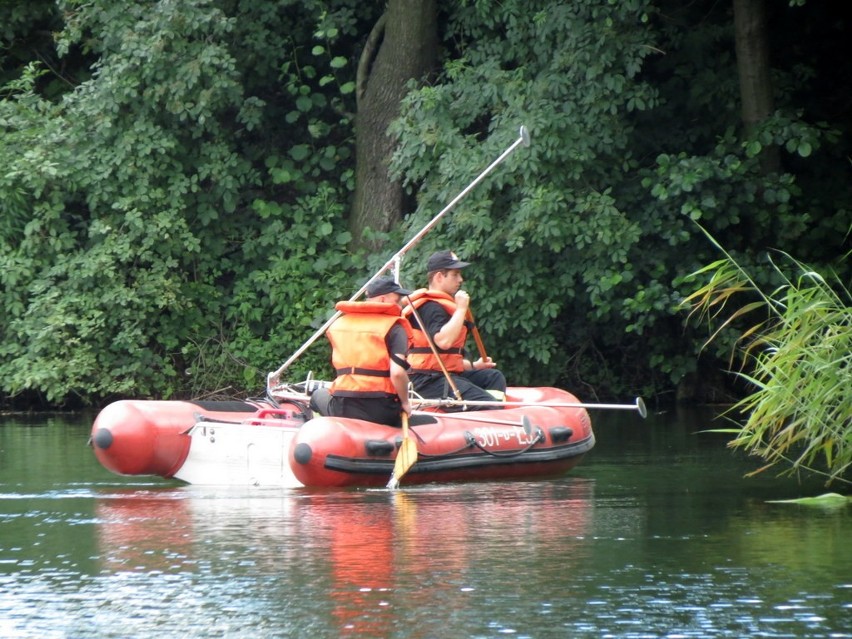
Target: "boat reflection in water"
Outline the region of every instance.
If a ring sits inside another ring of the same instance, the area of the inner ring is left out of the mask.
[[[280,613],[282,605],[299,593],[298,614],[305,630],[320,627],[342,633],[376,637],[399,631],[404,611],[441,604],[445,613],[469,604],[459,594],[475,590],[478,584],[495,578],[487,574],[500,570],[510,582],[511,571],[551,553],[560,560],[559,571],[572,570],[563,561],[582,560],[584,539],[590,530],[594,481],[575,479],[556,482],[429,485],[403,491],[370,490],[323,492],[304,490],[205,490],[190,486],[107,494],[97,504],[98,537],[104,573],[130,572],[142,579],[173,579],[178,583],[190,582],[195,592],[209,580],[211,588],[220,588],[222,572],[229,573],[229,605],[251,595],[255,609],[266,600],[279,611],[265,613],[266,621]]]

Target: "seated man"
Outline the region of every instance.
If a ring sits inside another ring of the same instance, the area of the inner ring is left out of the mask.
[[[464,347],[468,332],[467,315],[469,296],[461,287],[463,281],[462,270],[471,263],[461,261],[449,249],[432,254],[427,263],[428,289],[418,291],[409,298],[424,326],[419,325],[410,305],[402,311],[411,323],[414,338],[409,356],[409,376],[416,392],[425,398],[440,398],[453,397],[452,389],[429,343],[430,339],[446,369],[464,400],[500,402],[505,398],[506,378],[489,356],[486,361],[481,358],[472,362],[464,356]],[[490,408],[485,406],[471,406],[479,409]],[[499,403],[492,408],[500,408]]]
[[[339,301],[335,308],[343,313],[329,328],[326,334],[332,346],[332,362],[337,376],[328,391],[329,396],[324,398],[323,388],[314,393],[311,400],[312,407],[323,415],[355,418],[400,427],[402,411],[411,414],[411,406],[408,396],[407,354],[411,337],[411,328],[407,319],[401,317],[400,301],[411,292],[401,287],[392,278],[381,278],[370,284],[367,290],[367,301],[361,302]]]

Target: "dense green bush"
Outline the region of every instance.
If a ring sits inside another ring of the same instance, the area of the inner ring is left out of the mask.
[[[414,226],[450,195],[448,185],[458,183],[510,139],[515,125],[526,122],[533,134],[533,148],[508,161],[487,188],[476,192],[428,243],[428,249],[448,244],[478,264],[469,272],[478,318],[495,354],[514,379],[571,386],[582,393],[664,395],[680,388],[686,396],[717,400],[708,370],[715,370],[725,347],[704,355],[708,367],[699,372],[699,329],[684,325],[676,310],[687,290],[682,279],[708,261],[710,248],[696,233],[692,221],[699,219],[745,255],[804,239],[821,260],[841,255],[850,195],[841,191],[843,168],[834,173],[834,199],[825,200],[811,172],[802,167],[843,154],[836,131],[794,109],[810,74],[803,70],[817,58],[815,51],[779,73],[778,112],[749,138],[739,132],[739,107],[730,8],[655,2],[539,2],[467,3],[448,28],[448,55],[440,83],[411,94],[398,129],[403,139],[395,159],[398,170],[419,191],[420,207],[410,223]],[[780,146],[789,172],[763,175],[757,156],[764,145]],[[813,216],[823,219],[834,235],[829,239]]]
[[[699,357],[703,329],[685,325],[677,305],[689,291],[683,279],[712,258],[691,220],[700,220],[745,266],[767,247],[787,248],[815,266],[834,259],[840,277],[850,274],[842,246],[848,227],[848,95],[843,66],[830,63],[848,52],[842,22],[818,3],[772,7],[777,113],[748,135],[741,133],[730,7],[707,1],[687,5],[660,0],[459,2],[441,9],[442,68],[432,82],[410,94],[391,133],[400,137],[393,167],[416,203],[375,255],[353,253],[348,221],[354,182],[355,73],[361,49],[382,8],[353,0],[252,3],[229,0],[117,3],[104,0],[41,1],[3,15],[0,109],[0,389],[15,401],[73,405],[116,397],[259,393],[266,377],[325,321],[337,299],[346,298],[513,141],[521,123],[531,129],[533,146],[516,151],[405,258],[404,284],[422,286],[424,258],[434,249],[450,247],[476,263],[465,275],[487,348],[515,384],[561,384],[590,399],[638,394],[670,399],[691,380],[699,390],[726,355],[723,343]],[[292,365],[289,375],[330,374],[324,340]],[[782,172],[764,175],[758,157],[767,146],[780,149]],[[50,51],[45,24],[59,34]]]
[[[349,131],[327,125],[349,90],[333,75],[340,63],[316,49],[306,54],[293,42],[280,44],[276,35],[285,32],[310,40],[314,35],[297,12],[248,8],[248,15],[226,15],[217,3],[187,0],[176,4],[138,3],[130,7],[109,2],[65,3],[67,25],[59,41],[60,50],[82,47],[97,60],[90,78],[56,101],[47,101],[36,93],[34,70],[20,77],[2,104],[4,134],[0,149],[10,168],[2,178],[4,308],[0,376],[8,393],[39,392],[51,403],[123,395],[161,396],[257,386],[265,376],[255,368],[268,366],[302,337],[304,328],[329,306],[330,297],[348,288],[344,205],[351,183]],[[329,44],[335,31],[331,16],[324,16],[322,41]],[[269,73],[262,96],[246,94],[246,86],[262,87],[259,74]],[[337,16],[343,26],[352,21],[350,11]],[[266,59],[275,33],[276,59]]]

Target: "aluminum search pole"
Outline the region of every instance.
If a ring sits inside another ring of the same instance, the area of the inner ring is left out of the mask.
[[[381,276],[391,267],[399,263],[401,257],[421,240],[441,219],[445,215],[495,168],[520,146],[529,147],[531,143],[529,133],[525,126],[521,126],[518,139],[509,147],[463,190],[410,240],[404,246],[351,297],[349,301],[355,301],[365,292],[370,284]],[[342,313],[337,311],[286,361],[275,371],[267,374],[267,393],[277,384],[282,373],[320,337]]]
[[[539,402],[507,401],[478,401],[443,399],[428,399],[412,400],[412,404],[419,406],[454,407],[462,406],[469,407],[492,407],[496,409],[511,407],[545,407],[574,408],[637,411],[643,419],[647,417],[647,411],[644,401],[641,397],[637,397],[634,404],[600,404],[573,402],[555,402],[543,401]]]

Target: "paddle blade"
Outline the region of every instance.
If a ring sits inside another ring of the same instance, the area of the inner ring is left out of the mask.
[[[387,488],[394,489],[398,487],[401,479],[414,464],[417,460],[418,454],[416,443],[410,436],[403,439],[395,461],[392,476],[387,485]]]

